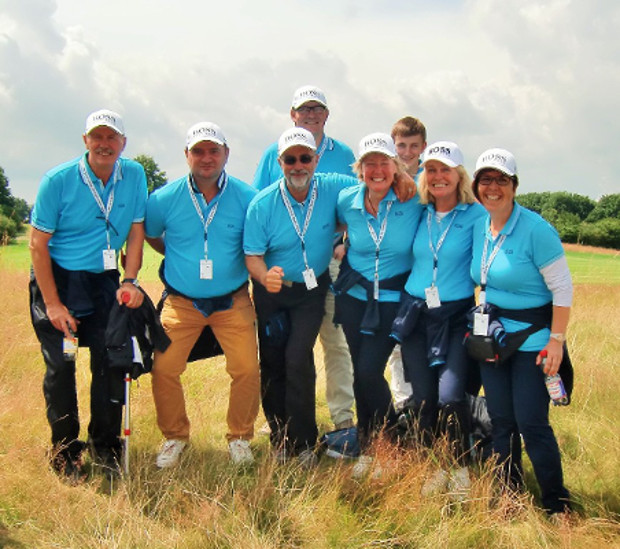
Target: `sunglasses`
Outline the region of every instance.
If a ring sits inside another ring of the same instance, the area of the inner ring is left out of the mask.
[[[303,164],[310,164],[313,160],[313,156],[309,154],[303,154],[298,157],[290,155],[283,156],[283,161],[285,165],[291,166],[295,164],[299,160]]]
[[[325,112],[327,108],[321,105],[317,105],[315,106],[302,106],[296,109],[295,110],[300,113],[307,114],[313,112],[320,113],[318,114]]]

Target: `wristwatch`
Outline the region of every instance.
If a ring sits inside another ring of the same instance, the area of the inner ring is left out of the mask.
[[[133,286],[139,287],[138,279],[136,278],[124,278],[121,282],[121,284],[129,283],[135,285]]]
[[[560,343],[564,343],[566,339],[566,338],[565,334],[561,333],[551,333],[550,336],[551,339],[554,339]]]

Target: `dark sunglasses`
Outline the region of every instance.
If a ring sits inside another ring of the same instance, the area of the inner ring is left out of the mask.
[[[303,164],[309,164],[313,161],[313,156],[309,154],[303,154],[298,157],[290,155],[283,156],[283,160],[284,164],[291,166],[295,164],[299,160]]]

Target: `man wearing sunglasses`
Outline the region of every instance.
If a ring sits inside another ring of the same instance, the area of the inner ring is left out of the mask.
[[[293,128],[284,132],[278,142],[278,159],[284,176],[257,195],[248,208],[244,233],[244,248],[247,266],[253,281],[253,296],[257,314],[263,409],[271,430],[271,442],[279,462],[283,462],[293,455],[298,456],[301,464],[307,467],[315,466],[317,458],[313,451],[318,434],[315,411],[315,373],[313,348],[325,312],[325,299],[330,283],[329,266],[336,223],[335,211],[339,190],[358,183],[355,177],[336,174],[315,174],[318,162],[315,140],[311,132],[302,128]]]
[[[325,367],[327,404],[336,430],[353,427],[353,406],[354,402],[352,365],[347,344],[341,327],[333,324],[334,306],[334,295],[328,291],[325,306],[325,313],[319,334],[323,350],[323,359]],[[354,176],[351,167],[355,160],[352,150],[345,144],[326,135],[324,129],[329,113],[325,93],[315,86],[303,86],[295,91],[290,112],[291,119],[296,127],[303,128],[312,133],[316,146],[315,156],[317,161],[315,169],[316,173],[334,173]],[[283,173],[279,160],[277,143],[273,143],[265,151],[260,161],[254,176],[253,186],[260,190],[270,185],[282,177]],[[340,264],[338,259],[332,258],[329,265],[330,274],[333,280],[337,277]],[[338,250],[339,235],[335,235],[334,251]]]

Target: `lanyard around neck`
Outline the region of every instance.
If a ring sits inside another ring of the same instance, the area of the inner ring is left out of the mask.
[[[283,178],[280,183],[280,192],[289,216],[295,231],[301,243],[303,258],[306,270],[310,269],[309,263],[307,257],[305,242],[305,236],[310,223],[317,196],[317,186],[314,179],[311,182],[312,187],[310,199],[304,222],[303,230],[299,225],[287,192],[284,180]]]
[[[110,180],[112,187],[105,206],[101,197],[96,189],[94,184],[86,167],[84,157],[82,157],[79,162],[79,169],[82,179],[89,189],[103,216],[106,226],[106,235],[107,247],[109,250],[111,246],[110,237],[110,230],[111,224],[109,220],[114,201],[115,179],[119,162],[117,159]]]
[[[201,207],[196,196],[196,193],[193,188],[191,175],[188,175],[187,182],[189,193],[197,214],[200,219],[204,232],[204,250],[205,258],[208,258],[208,229],[216,214],[221,197],[226,189],[228,181],[228,177],[223,171],[217,183],[218,187],[221,185],[220,198],[210,210],[206,220]]]
[[[393,203],[393,201],[387,201],[386,211],[380,227],[379,235],[377,235],[369,220],[366,218],[367,226],[371,237],[375,245],[375,262],[373,294],[375,300],[379,300],[379,257],[381,244],[386,232],[389,214]],[[364,211],[362,208],[362,214]],[[378,211],[376,215],[379,215]]]
[[[428,209],[427,218],[427,224],[429,236],[429,245],[433,258],[433,271],[432,286],[436,285],[438,270],[438,258],[439,252],[458,212],[459,211],[455,209],[447,227],[439,238],[436,246],[434,246],[432,236],[432,212]],[[438,226],[441,227],[440,222],[438,222]]]

